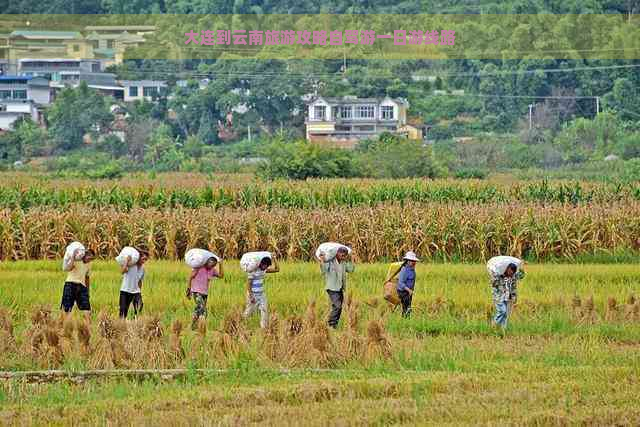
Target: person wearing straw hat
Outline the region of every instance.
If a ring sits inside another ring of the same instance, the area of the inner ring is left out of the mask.
[[[408,251],[403,258],[403,265],[398,275],[397,290],[402,306],[402,316],[406,318],[411,316],[411,307],[413,294],[415,285],[416,275],[415,269],[416,263],[420,261],[414,251]]]

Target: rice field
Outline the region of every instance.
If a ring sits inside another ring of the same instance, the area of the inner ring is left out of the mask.
[[[519,289],[519,300],[506,336],[490,327],[490,295],[484,266],[476,264],[419,264],[414,316],[407,321],[389,310],[381,298],[380,280],[387,270],[384,264],[360,264],[348,283],[350,300],[337,331],[328,330],[324,322],[328,306],[316,264],[283,262],[280,273],[268,277],[267,290],[273,322],[267,331],[260,331],[257,317],[244,321],[238,315],[243,303],[243,276],[236,262],[228,262],[225,280],[214,282],[209,295],[209,318],[193,332],[188,326],[193,303],[183,296],[188,269],[183,263],[153,260],[146,265],[143,317],[124,323],[116,320],[120,277],[115,262],[96,262],[91,291],[94,312],[91,326],[83,331],[79,317],[64,324],[57,319],[63,276],[56,261],[0,263],[3,347],[0,358],[1,370],[62,369],[73,372],[89,369],[182,368],[195,370],[180,380],[132,379],[89,380],[79,384],[67,381],[35,385],[18,380],[3,381],[0,390],[3,419],[11,423],[143,423],[202,424],[213,417],[223,424],[276,423],[290,416],[289,424],[319,425],[351,423],[462,424],[494,423],[497,418],[515,424],[636,424],[640,416],[637,406],[640,338],[640,303],[635,296],[640,284],[635,265],[531,264]],[[216,369],[207,374],[197,374],[199,368]]]
[[[634,185],[554,182],[419,180],[393,181],[351,180],[264,183],[247,176],[168,174],[96,182],[16,173],[2,175],[0,186],[0,371],[60,370],[70,378],[37,384],[24,378],[0,379],[0,425],[160,425],[325,425],[639,425],[637,398],[640,391],[640,281],[636,261],[640,247],[640,202]],[[308,262],[319,242],[338,240],[353,247],[358,267],[349,278],[346,303],[338,330],[327,329],[328,303],[318,265]],[[71,240],[80,240],[101,258],[93,264],[91,292],[92,318],[87,325],[76,312],[66,323],[60,317],[59,307],[65,275],[60,268],[60,257]],[[530,261],[507,332],[503,334],[491,326],[492,304],[484,260],[499,253],[524,257]],[[274,252],[281,261],[281,272],[267,277],[266,286],[272,322],[265,331],[259,329],[259,317],[241,319],[246,281],[237,260],[243,252],[260,248]],[[180,259],[190,247],[207,247],[225,257],[225,280],[215,280],[210,288],[207,320],[190,330],[193,302],[184,296],[189,269]],[[150,251],[143,290],[144,310],[139,319],[117,320],[120,274],[113,257],[127,244]],[[405,250],[414,250],[426,261],[418,265],[413,317],[406,320],[388,307],[381,294],[388,261],[398,259]],[[181,374],[91,378],[73,377],[88,370],[178,369]]]

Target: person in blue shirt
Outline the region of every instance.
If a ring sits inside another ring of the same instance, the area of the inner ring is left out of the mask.
[[[413,251],[408,251],[403,258],[404,263],[398,275],[397,290],[402,306],[402,315],[406,318],[410,317],[412,300],[415,285],[416,275],[415,268],[416,264],[419,260]]]

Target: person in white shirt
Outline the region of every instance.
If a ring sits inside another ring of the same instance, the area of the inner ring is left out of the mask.
[[[129,266],[131,260],[128,256],[127,261],[121,270],[123,276],[120,290],[119,311],[120,318],[126,319],[128,314],[129,308],[133,302],[134,316],[137,316],[141,311],[143,306],[141,292],[144,276],[144,270],[143,266],[148,258],[148,254],[140,251],[140,256],[138,262],[132,266]]]
[[[269,318],[268,312],[267,299],[264,290],[264,278],[267,273],[275,273],[279,272],[279,268],[277,262],[268,257],[264,257],[255,271],[248,273],[247,290],[246,296],[247,300],[246,308],[243,317],[247,318],[253,314],[258,309],[261,315],[260,325],[263,329],[267,327]]]

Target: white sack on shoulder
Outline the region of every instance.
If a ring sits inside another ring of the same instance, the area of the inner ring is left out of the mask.
[[[77,241],[74,241],[67,246],[64,253],[62,268],[64,271],[68,271],[72,266],[74,261],[81,260],[85,253],[86,249],[83,244]],[[76,256],[74,260],[74,252]]]
[[[220,259],[216,254],[207,250],[198,248],[193,248],[195,249],[191,249],[185,253],[185,260],[186,264],[193,268],[199,268],[205,265],[207,261],[211,258],[215,258],[219,263]]]
[[[330,261],[334,259],[337,253],[338,249],[343,247],[347,249],[348,253],[351,254],[352,250],[347,246],[343,244],[334,242],[325,242],[320,245],[317,249],[315,254],[316,258],[320,258],[321,255],[325,255],[324,256],[325,261]]]
[[[241,269],[245,272],[250,273],[256,270],[260,263],[263,258],[268,258],[272,259],[273,257],[271,253],[266,251],[258,251],[254,252],[249,252],[244,254],[241,258],[240,263]]]
[[[500,276],[504,274],[509,264],[516,264],[518,271],[521,268],[523,261],[517,258],[509,256],[497,256],[490,259],[487,263],[487,269],[490,275],[495,276]]]
[[[129,256],[131,259],[128,266],[132,266],[136,264],[140,258],[140,254],[135,248],[127,246],[122,249],[120,253],[115,259],[118,264],[122,267],[124,267]]]

